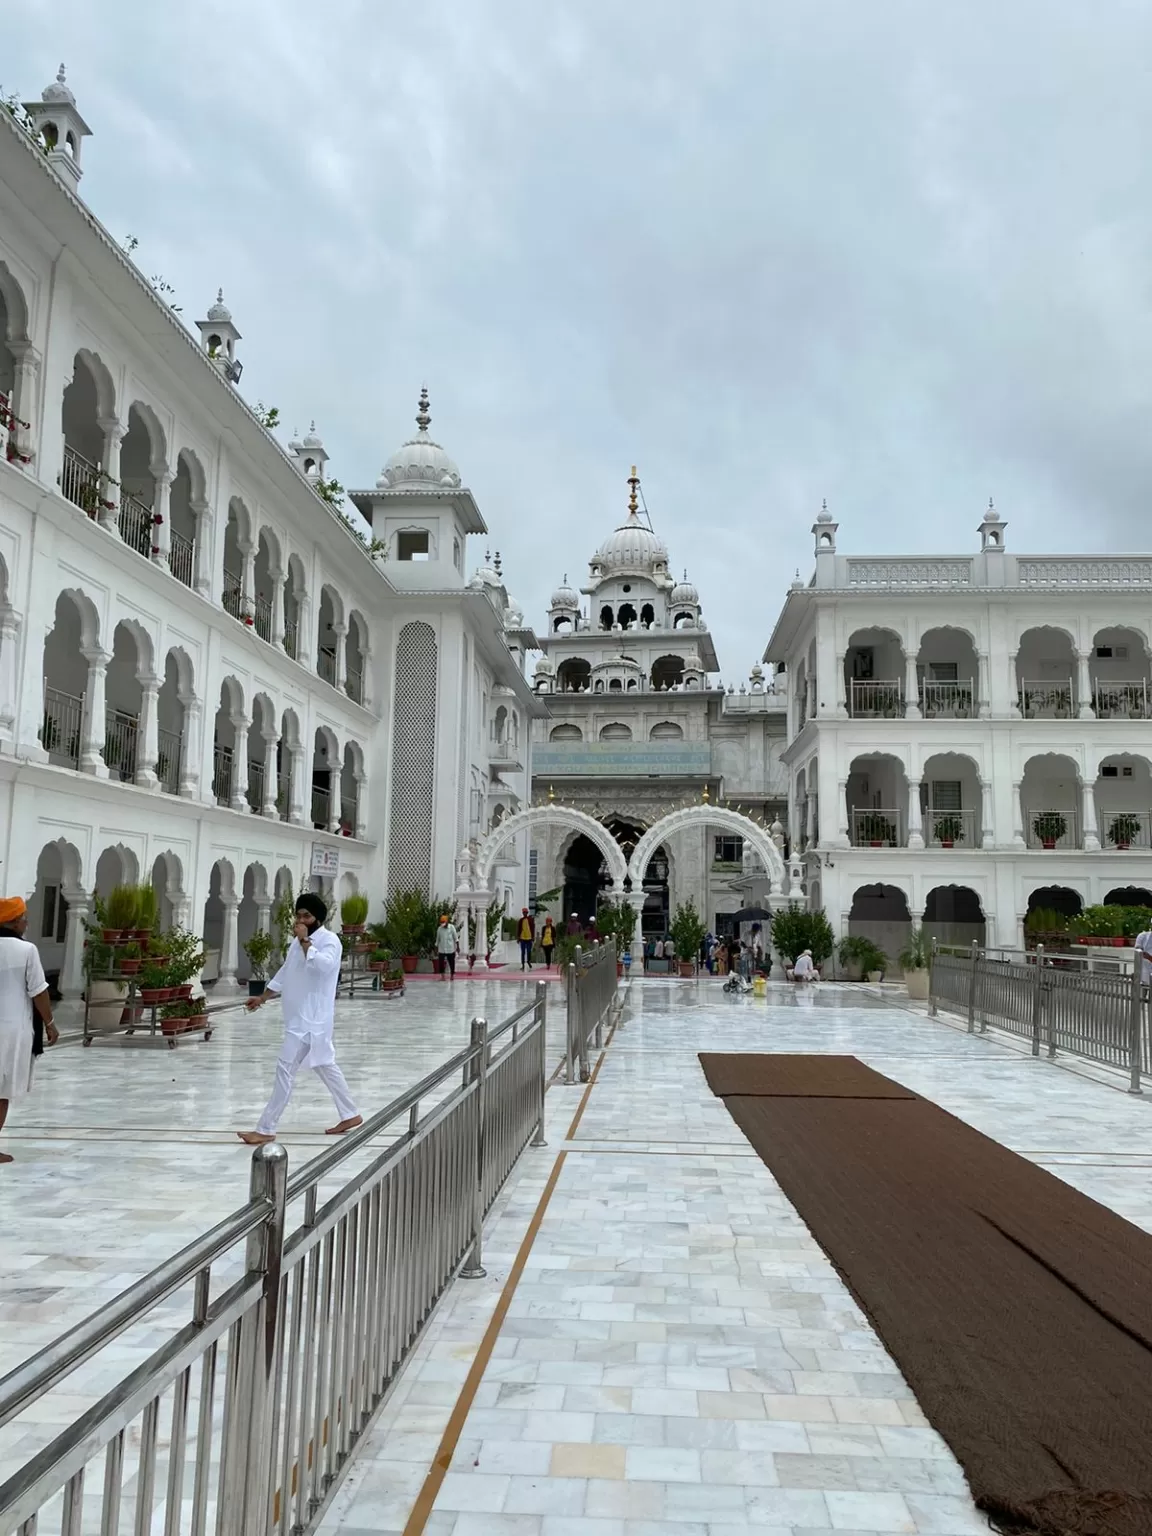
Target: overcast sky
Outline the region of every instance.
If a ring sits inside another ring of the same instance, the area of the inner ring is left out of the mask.
[[[244,395],[279,406],[287,431],[316,419],[344,485],[367,486],[411,427],[420,384],[431,390],[434,434],[455,457],[489,524],[510,588],[536,626],[559,576],[584,579],[590,553],[625,511],[629,465],[637,462],[654,525],[699,586],[727,681],[740,681],[762,649],[789,580],[811,570],[811,521],[826,496],[846,552],[972,551],[986,499],[994,495],[1014,550],[1149,549],[1152,472],[1152,0],[792,0],[322,0],[202,0],[184,7],[143,0],[27,0],[4,38],[0,85],[36,95],[62,59],[90,127],[83,194],[113,234],[138,238],[137,262],[168,281],[193,322],[222,285],[243,337]]]

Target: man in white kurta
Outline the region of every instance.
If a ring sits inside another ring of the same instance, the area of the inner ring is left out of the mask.
[[[273,1090],[254,1132],[238,1132],[240,1139],[251,1146],[274,1141],[277,1127],[289,1102],[297,1074],[302,1067],[313,1069],[332,1095],[340,1119],[326,1134],[341,1135],[363,1123],[343,1074],[336,1062],[333,1039],[334,1007],[342,957],[340,940],[323,926],[328,910],[320,897],[306,892],[297,900],[295,938],[280,969],[266,985],[264,993],[247,1004],[252,1011],[277,996],[282,999],[285,1035],[277,1065]]]
[[[24,938],[27,925],[27,909],[23,898],[0,898],[0,1129],[4,1127],[10,1102],[21,1098],[30,1091],[32,1084],[35,1032],[31,1009],[36,1009],[48,1046],[57,1040],[45,976],[36,947]],[[0,1152],[0,1165],[13,1162],[11,1154]]]

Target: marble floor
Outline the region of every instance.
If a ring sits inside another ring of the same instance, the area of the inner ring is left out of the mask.
[[[714,982],[647,981],[630,986],[625,1013],[589,1090],[555,1088],[548,1094],[549,1148],[526,1155],[488,1230],[485,1279],[457,1283],[324,1516],[323,1536],[428,1530],[437,1536],[729,1536],[835,1531],[967,1536],[988,1529],[968,1498],[960,1469],[800,1219],[705,1083],[695,1056],[701,1048],[853,1053],[1152,1231],[1152,1105],[1111,1086],[847,986],[823,985],[804,994],[773,986],[766,1000],[726,998]],[[512,1296],[501,1325],[492,1318],[506,1285]],[[514,1286],[509,1272],[522,1249],[527,1262]]]
[[[41,1058],[32,1095],[12,1107],[1,1141],[16,1161],[0,1167],[0,1377],[246,1201],[251,1152],[236,1140],[235,1130],[253,1127],[269,1089],[283,1031],[278,1009],[271,1005],[252,1016],[241,1010],[219,1014],[213,1039],[182,1042],[174,1051],[110,1039],[86,1048],[65,1042]],[[401,1000],[340,1000],[336,1024],[338,1057],[364,1114],[378,1110],[467,1044],[473,1015],[496,1023],[533,998],[532,981],[428,981],[412,986]],[[67,1392],[54,1392],[0,1432],[0,1474],[45,1441],[47,1426],[64,1423],[156,1345],[166,1328],[186,1322],[190,1295],[180,1292],[150,1316],[148,1326],[124,1337],[81,1371]],[[328,1094],[313,1073],[303,1071],[280,1131],[293,1168],[332,1143],[322,1134],[334,1117]],[[564,1045],[563,989],[549,987],[549,1061],[560,1063]],[[456,1078],[430,1095],[429,1103],[449,1091]]]

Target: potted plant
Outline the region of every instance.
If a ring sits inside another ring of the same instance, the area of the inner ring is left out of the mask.
[[[692,977],[695,972],[701,945],[705,932],[705,927],[693,900],[689,898],[687,902],[679,904],[670,926],[670,931],[679,964],[680,977]]]
[[[899,956],[899,963],[902,969],[907,993],[910,999],[925,1001],[929,995],[931,949],[930,942],[920,926],[913,926],[905,946]]]
[[[1063,814],[1053,811],[1046,811],[1034,816],[1033,829],[1043,848],[1051,851],[1067,831],[1067,821]]]
[[[371,971],[383,974],[390,970],[392,962],[391,951],[381,945],[371,950],[367,962],[367,968]]]
[[[251,966],[252,974],[248,983],[249,996],[258,997],[264,992],[268,974],[268,967],[273,953],[274,943],[271,934],[264,930],[257,930],[242,946]]]
[[[895,842],[895,826],[891,819],[877,812],[871,812],[861,818],[860,829],[860,836],[872,847],[881,847]]]
[[[120,883],[110,893],[105,904],[106,920],[104,931],[105,942],[114,943],[122,939],[132,937],[138,925],[139,899],[138,887]]]
[[[952,848],[956,842],[964,841],[964,826],[962,817],[954,814],[944,814],[936,818],[934,822],[934,836],[942,848]]]
[[[138,974],[143,962],[140,944],[134,940],[118,947],[117,954],[117,968],[120,974],[127,976]]]
[[[341,902],[341,920],[343,933],[364,934],[369,907],[369,899],[366,894],[356,893],[344,898]]]
[[[161,960],[149,955],[144,960],[139,975],[139,1002],[145,1007],[153,1007],[171,1000],[175,990],[170,981],[168,970],[167,959]]]
[[[95,897],[92,917],[83,919],[87,935],[83,953],[83,965],[89,1029],[94,1030],[115,1028],[122,1020],[130,984],[114,976],[115,949],[104,937],[109,928],[105,902],[99,897]]]
[[[385,971],[381,976],[380,985],[382,992],[394,992],[403,990],[404,984],[404,973],[402,967],[394,966]]]
[[[208,1021],[208,1015],[202,998],[194,1001],[188,1000],[178,1000],[164,1005],[160,1015],[161,1033],[171,1039],[180,1034],[205,1028]]]
[[[1119,850],[1127,850],[1138,837],[1140,830],[1139,816],[1128,813],[1121,813],[1113,818],[1108,829],[1108,840]]]
[[[869,980],[879,980],[887,963],[887,956],[872,940],[862,935],[848,935],[840,941],[838,948],[838,961],[845,968],[846,980],[860,980],[867,976]]]
[[[402,969],[406,975],[416,972],[420,952],[421,934],[427,904],[422,892],[414,890],[405,892],[396,892],[388,899],[384,926],[392,952],[400,956]]]
[[[149,884],[136,887],[137,907],[133,937],[137,942],[145,942],[151,937],[157,921],[159,906],[158,894],[153,886]]]
[[[814,964],[818,967],[832,952],[834,945],[832,929],[823,910],[809,911],[794,903],[776,910],[771,921],[771,939],[776,951],[791,964],[806,949],[811,951]]]

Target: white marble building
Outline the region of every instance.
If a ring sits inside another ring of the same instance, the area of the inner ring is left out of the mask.
[[[533,794],[537,802],[551,797],[596,816],[630,855],[641,833],[676,805],[704,800],[739,808],[770,827],[785,811],[788,781],[779,756],[784,745],[785,705],[756,665],[747,684],[726,690],[717,678],[719,664],[697,590],[686,578],[674,579],[668,550],[640,510],[638,478],[633,468],[626,514],[596,550],[579,594],[565,578],[552,595],[534,681],[550,705],[550,718],[535,723]],[[723,931],[725,917],[768,890],[760,863],[730,829],[696,827],[662,843],[646,868],[644,926],[648,934],[662,933],[676,904],[692,896],[706,922]],[[601,853],[587,837],[559,827],[535,834],[536,888],[564,888],[563,913],[588,917],[609,880]]]
[[[872,933],[894,954],[911,918],[944,937],[1018,946],[1029,907],[1077,909],[1138,887],[1152,903],[1152,666],[1152,556],[1015,556],[1006,549],[1005,523],[991,506],[978,527],[980,551],[964,555],[886,558],[846,556],[836,551],[838,526],[825,509],[813,526],[816,570],[808,583],[794,582],[763,657],[787,679],[789,824],[794,847],[804,853],[809,904],[825,908],[836,930]]]
[[[245,966],[241,946],[281,892],[312,878],[336,896],[361,888],[378,904],[389,890],[417,885],[443,896],[455,890],[458,852],[527,794],[529,720],[546,709],[522,673],[532,638],[490,567],[467,580],[468,541],[488,530],[454,463],[432,437],[427,395],[421,396],[415,433],[389,458],[374,487],[351,495],[370,532],[344,514],[316,428],[284,449],[240,395],[239,331],[221,295],[192,332],[81,200],[80,181],[89,132],[62,71],[23,119],[0,111],[0,533],[0,888],[32,897],[32,932],[67,993],[80,987],[81,921],[93,893],[124,879],[154,879],[166,913],[203,931],[226,976]],[[505,850],[495,888],[514,902],[526,894],[527,836]]]

